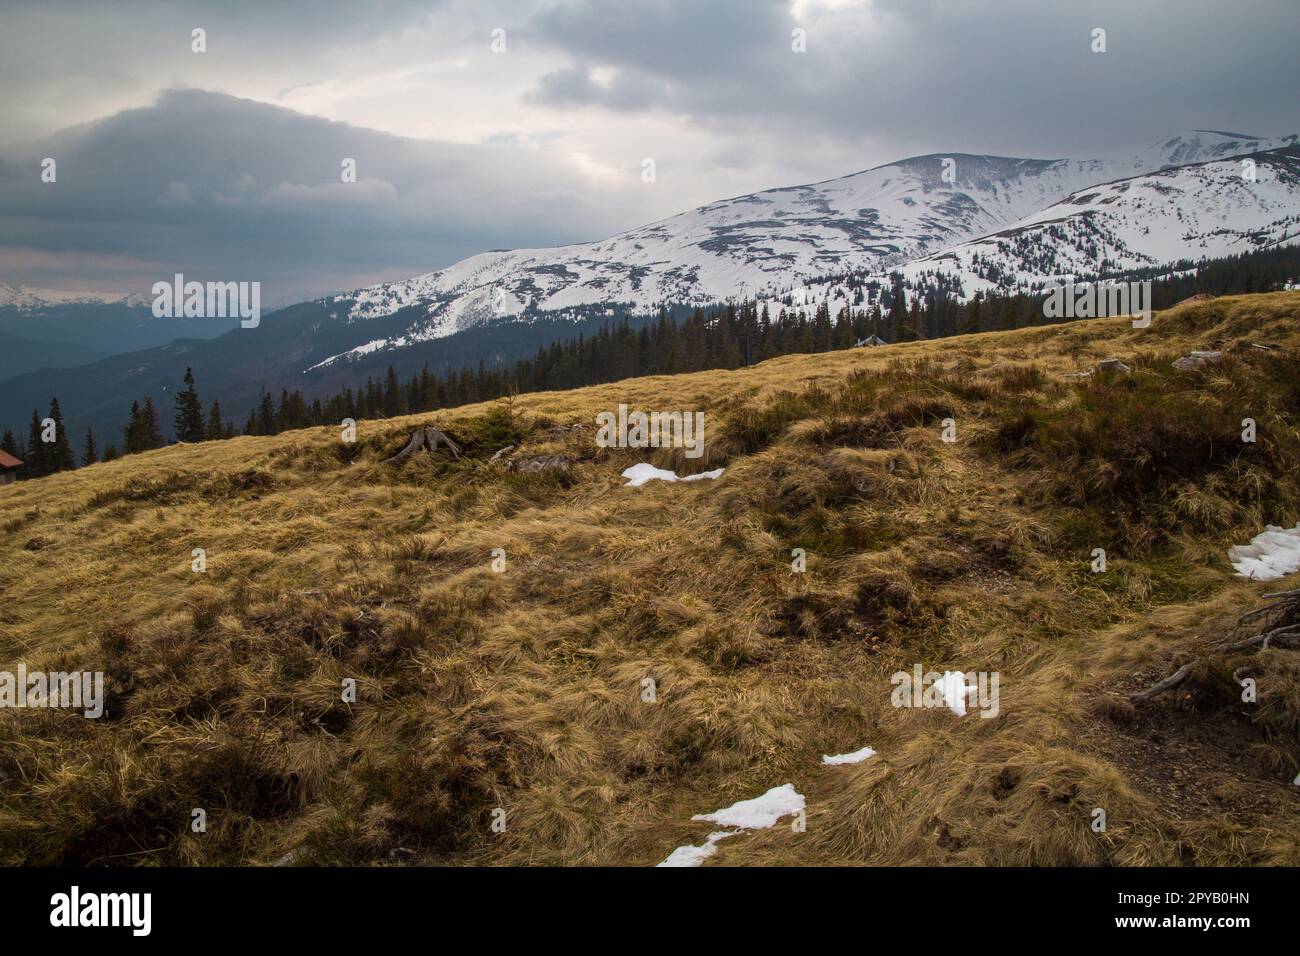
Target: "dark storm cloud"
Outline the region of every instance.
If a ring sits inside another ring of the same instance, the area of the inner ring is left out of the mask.
[[[0,166],[0,280],[60,288],[137,289],[174,270],[219,279],[261,278],[270,298],[331,290],[434,269],[484,249],[592,240],[723,196],[823,179],[915,154],[947,151],[1029,156],[1093,156],[1143,146],[1198,127],[1273,136],[1300,131],[1294,39],[1300,32],[1297,0],[1106,0],[1066,3],[1026,0],[406,0],[291,2],[42,2],[0,5]],[[637,175],[644,156],[659,159],[659,184],[648,188]],[[509,33],[509,54],[489,54],[488,33],[499,26]],[[39,162],[48,155],[58,160],[58,184],[40,183]],[[358,159],[359,183],[340,182],[341,158]],[[189,51],[194,26],[208,30],[208,54]],[[1091,30],[1106,29],[1108,52],[1090,52]],[[806,31],[807,53],[790,50],[795,28]],[[273,99],[315,116],[267,105]]]
[[[59,253],[126,257],[141,264],[132,278],[137,287],[177,271],[203,272],[202,278],[264,281],[269,293],[297,291],[308,277],[331,288],[326,276],[366,277],[385,272],[409,276],[490,248],[514,245],[550,245],[599,228],[605,214],[572,171],[534,151],[412,140],[302,115],[280,108],[208,92],[168,91],[152,107],[125,111],[101,122],[70,130],[0,157],[0,228],[55,273]],[[43,157],[56,160],[57,182],[44,184],[38,175]],[[343,159],[356,160],[357,182],[342,182]]]
[[[7,119],[0,129],[0,142],[22,140],[69,125],[66,121],[49,125],[70,100],[101,107],[94,115],[114,113],[124,99],[135,98],[137,106],[168,86],[209,85],[192,80],[178,84],[177,77],[196,67],[252,71],[325,53],[341,46],[399,34],[415,22],[435,16],[448,0],[314,0],[309,4],[252,0],[193,0],[130,0],[106,4],[97,0],[6,0],[0,10],[0,114]],[[190,47],[193,28],[206,30],[211,63],[195,59]]]
[[[789,4],[780,0],[574,0],[541,11],[528,23],[531,38],[564,53],[570,62],[540,80],[530,98],[557,105],[593,105],[621,111],[659,110],[737,134],[748,129],[758,142],[811,135],[851,141],[862,137],[896,143],[899,155],[911,150],[964,149],[1033,155],[1090,155],[1150,142],[1192,128],[1215,128],[1274,136],[1300,129],[1300,73],[1293,40],[1300,32],[1300,4],[1287,0],[1141,2],[1044,3],[1039,0],[877,0],[873,3]],[[807,53],[791,52],[791,29],[807,30]],[[1106,29],[1107,52],[1090,51],[1092,29]],[[605,70],[605,83],[590,80],[597,69]]]

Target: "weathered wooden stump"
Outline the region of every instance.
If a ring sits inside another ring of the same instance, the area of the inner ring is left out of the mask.
[[[460,459],[460,447],[441,431],[433,427],[415,428],[407,445],[395,455],[383,461],[384,464],[398,462],[419,451],[433,452],[441,445],[445,445],[452,453],[455,458]]]

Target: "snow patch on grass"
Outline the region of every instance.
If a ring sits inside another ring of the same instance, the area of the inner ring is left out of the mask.
[[[966,714],[966,705],[967,687],[965,674],[960,671],[946,671],[936,684],[941,690],[944,702],[956,716],[963,718]]]
[[[725,469],[721,468],[697,474],[680,477],[673,471],[657,468],[648,463],[640,463],[627,469],[622,473],[622,477],[630,479],[625,487],[639,487],[653,480],[659,480],[667,482],[686,481],[694,481],[706,479],[714,480],[720,477]]]
[[[708,858],[715,854],[717,842],[728,837],[738,835],[741,831],[735,831],[716,831],[708,835],[704,844],[698,846],[690,845],[684,845],[677,848],[664,860],[656,867],[698,867]]]
[[[843,765],[859,763],[875,755],[876,751],[868,746],[850,753],[835,755],[822,755],[822,765]]]
[[[1238,575],[1255,580],[1273,580],[1300,570],[1300,523],[1294,528],[1286,529],[1268,524],[1264,532],[1254,537],[1248,545],[1235,546],[1229,549],[1228,557]]]
[[[709,822],[734,829],[711,832],[703,845],[685,845],[677,848],[657,867],[692,867],[700,865],[716,852],[716,845],[719,841],[748,830],[771,828],[783,817],[801,812],[806,806],[805,797],[797,792],[791,783],[770,789],[759,797],[741,801],[709,814],[695,814],[691,820]]]

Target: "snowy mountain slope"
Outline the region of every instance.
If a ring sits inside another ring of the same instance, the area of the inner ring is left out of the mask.
[[[908,279],[919,282],[927,272],[960,277],[965,296],[990,288],[1036,288],[1059,280],[1108,274],[1205,258],[1215,258],[1300,242],[1300,147],[1293,146],[1241,157],[1171,168],[1086,188],[1002,230],[908,264],[901,270]],[[1254,161],[1255,181],[1243,176],[1243,157]]]
[[[1169,139],[1129,158],[1084,160],[1034,160],[953,153],[915,157],[821,183],[765,191],[713,203],[601,241],[554,248],[485,252],[424,276],[379,285],[323,300],[348,322],[362,323],[358,346],[332,356],[319,365],[444,337],[485,322],[544,314],[579,314],[616,305],[647,312],[662,304],[705,304],[734,297],[775,295],[852,271],[886,271],[1006,228],[1090,186],[1180,163],[1294,144],[1297,137],[1268,140],[1236,134],[1201,132]],[[365,336],[363,321],[391,315],[409,308],[410,322],[399,335]],[[947,159],[953,160],[952,176],[944,177]]]
[[[1300,144],[1300,137],[1292,135],[1270,139],[1236,133],[1205,130],[1193,130],[1188,135],[1176,137],[1154,144],[1135,157],[1137,164],[1148,170],[1218,160]]]
[[[23,311],[31,311],[57,305],[80,304],[104,304],[119,303],[132,306],[146,303],[142,297],[128,293],[72,292],[36,288],[8,283],[0,283],[0,307],[13,307]]]

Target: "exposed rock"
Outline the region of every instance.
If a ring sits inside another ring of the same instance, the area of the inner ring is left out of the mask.
[[[1117,358],[1107,358],[1098,363],[1097,371],[1106,371],[1129,372],[1131,371],[1130,367]]]
[[[504,447],[493,454],[489,460],[490,463],[494,463],[500,460],[514,450],[516,446],[512,444]]]
[[[296,866],[304,862],[309,856],[309,852],[306,846],[299,846],[290,850],[275,861],[272,865],[274,867],[291,867]]]
[[[1095,370],[1093,369],[1089,369],[1085,371],[1068,373],[1067,373],[1062,376],[1063,379],[1068,380],[1077,380],[1089,378],[1094,374]]]
[[[552,455],[541,454],[512,459],[507,464],[507,470],[528,474],[556,473],[566,475],[570,473],[571,461],[567,456],[558,454]]]
[[[1208,365],[1219,364],[1222,360],[1222,353],[1218,351],[1193,351],[1188,355],[1180,358],[1172,363],[1173,367],[1182,370],[1200,369]]]

